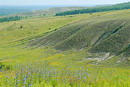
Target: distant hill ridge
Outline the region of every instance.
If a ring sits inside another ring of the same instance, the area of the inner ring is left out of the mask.
[[[54,14],[57,16],[71,15],[78,14],[90,13],[101,12],[108,11],[121,10],[126,9],[130,9],[130,2],[126,2],[128,3],[124,3],[113,5],[105,6],[93,7],[85,9],[76,10],[70,11],[61,12]]]
[[[39,16],[40,15],[45,16],[52,15],[50,16],[54,15],[59,12],[70,11],[71,10],[75,10],[84,9],[88,7],[53,7],[51,8],[46,9],[42,10],[39,10],[28,12],[18,14],[18,15],[25,16]]]

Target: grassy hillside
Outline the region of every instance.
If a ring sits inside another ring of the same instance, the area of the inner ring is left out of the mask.
[[[0,33],[1,37],[0,38],[1,42],[0,43],[6,43],[19,40],[27,38],[32,37],[43,35],[44,35],[45,32],[48,33],[57,29],[62,26],[67,25],[69,23],[73,22],[77,20],[79,20],[85,17],[86,16],[69,16],[65,17],[48,17],[44,18],[43,16],[43,18],[41,17],[37,18],[25,19],[18,21],[12,21],[8,22],[0,23],[0,28],[1,32]]]
[[[129,23],[129,10],[120,11],[99,13],[91,14],[73,15],[62,17],[40,17],[28,19],[25,19],[17,21],[13,21],[0,23],[0,87],[23,87],[21,86],[30,87],[62,87],[60,86],[67,87],[102,87],[100,86],[107,87],[129,87],[130,82],[129,75],[130,72],[129,61],[121,62],[122,58],[124,59],[129,56],[129,45],[127,46],[128,42],[129,34],[128,36],[129,30],[128,31]],[[116,48],[113,41],[117,40],[117,45],[121,48],[117,51],[109,50],[109,47],[105,47],[106,43],[109,39],[112,39],[110,43],[112,47]],[[121,37],[121,42],[122,46],[118,45],[118,39],[113,39],[116,35]],[[115,54],[119,52],[123,54],[119,56],[115,55],[112,55],[106,52],[110,52]],[[107,60],[101,61],[99,63],[99,58],[107,58]],[[102,43],[104,47],[100,47]],[[126,35],[122,34],[126,32]],[[93,51],[95,53],[89,53]],[[105,53],[102,53],[103,50]]]
[[[129,29],[130,25],[129,12],[129,10],[124,10],[126,11],[107,12],[100,14],[95,14],[91,15],[91,19],[89,18],[84,19],[74,23],[68,25],[59,29],[53,33],[44,37],[41,38],[33,42],[32,44],[35,44],[39,46],[51,46],[59,50],[67,50],[71,49],[76,50],[85,49],[89,48],[89,51],[92,52],[109,52],[113,54],[127,53],[129,47],[130,39],[129,40],[130,36],[129,33],[130,33]]]

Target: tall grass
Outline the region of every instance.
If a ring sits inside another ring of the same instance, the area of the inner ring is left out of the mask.
[[[129,87],[130,81],[130,69],[116,68],[105,67],[91,66],[86,66],[77,68],[76,66],[62,67],[55,67],[48,64],[48,62],[43,62],[45,63],[39,63],[24,65],[19,65],[15,66],[12,70],[4,71],[3,70],[3,75],[0,80],[0,86],[3,87]]]

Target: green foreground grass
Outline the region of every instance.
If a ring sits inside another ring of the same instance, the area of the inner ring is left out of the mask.
[[[91,15],[88,14],[71,16],[59,17],[53,17],[29,19],[24,20],[1,23],[0,24],[0,71],[1,69],[0,76],[0,87],[129,87],[130,85],[130,70],[129,66],[123,65],[123,66],[116,64],[116,59],[118,59],[118,57],[113,60],[114,59],[110,59],[107,63],[106,60],[104,63],[96,65],[94,61],[83,60],[90,54],[86,51],[88,50],[76,51],[70,50],[62,52],[54,49],[48,48],[43,48],[29,47],[27,43],[34,39],[56,31],[58,28],[74,22],[78,21],[82,19],[96,17],[100,14],[100,15],[111,14],[106,12],[107,13],[98,13]]]

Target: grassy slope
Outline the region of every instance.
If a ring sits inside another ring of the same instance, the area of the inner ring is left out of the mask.
[[[13,66],[13,69],[0,72],[0,86],[2,87],[27,86],[29,85],[31,80],[31,85],[34,87],[50,87],[54,86],[59,87],[63,86],[66,87],[78,87],[76,86],[84,87],[88,86],[88,87],[92,86],[93,87],[102,87],[100,86],[109,87],[117,86],[120,87],[125,86],[129,86],[129,71],[130,73],[129,67],[124,64],[125,68],[114,67],[115,64],[116,67],[116,63],[119,56],[114,58],[104,62],[100,65],[95,65],[95,61],[87,60],[83,59],[90,55],[86,50],[78,51],[68,50],[64,52],[59,51],[54,49],[46,48],[38,48],[28,47],[28,42],[34,40],[34,43],[35,42],[39,41],[39,37],[42,38],[46,35],[52,35],[54,31],[55,32],[56,32],[60,31],[61,27],[66,27],[71,26],[76,24],[77,26],[77,21],[86,25],[86,22],[81,22],[81,19],[85,19],[84,21],[86,21],[86,19],[92,19],[93,22],[95,18],[96,20],[99,14],[100,15],[106,18],[107,17],[111,15],[116,15],[116,14],[124,12],[125,15],[130,10],[125,10],[127,11],[107,13],[98,13],[91,15],[86,14],[82,15],[69,16],[61,17],[53,17],[43,18],[29,19],[17,21],[8,22],[4,23],[0,23],[0,61],[2,65],[11,66]],[[50,74],[44,74],[43,72],[52,73]],[[25,85],[25,82],[26,76],[28,77],[26,81],[27,81]],[[55,69],[56,67],[57,71],[55,73]],[[86,73],[88,73],[91,75],[86,75]],[[24,26],[21,29],[20,26]],[[73,30],[75,30],[76,27],[75,26]],[[69,34],[73,34],[74,31]],[[7,69],[7,66],[3,68]],[[34,39],[37,38],[38,40]],[[22,63],[23,67],[21,65]],[[46,77],[43,76],[46,75]],[[67,28],[70,29],[72,28]],[[114,65],[112,66],[113,63]],[[45,67],[43,66],[46,65]],[[47,68],[48,70],[45,69]],[[18,83],[16,82],[19,81]]]
[[[127,51],[130,51],[126,49],[129,47],[130,39],[130,29],[129,31],[130,23],[129,14],[129,10],[125,10],[121,11],[118,11],[99,14],[93,14],[91,15],[91,19],[89,18],[84,19],[74,23],[61,28],[55,32],[51,34],[36,40],[31,44],[35,45],[35,44],[39,46],[51,46],[59,50],[66,50],[71,49],[78,50],[82,49],[89,48],[91,52],[108,52],[116,54],[125,53],[123,52],[127,53]]]
[[[1,25],[0,28],[0,49],[1,47],[0,52],[1,56],[0,57],[1,60],[6,60],[6,58],[10,60],[10,59],[13,60],[16,58],[18,58],[18,55],[21,55],[20,58],[23,59],[23,57],[28,60],[32,58],[31,57],[35,55],[35,54],[29,57],[27,56],[30,56],[26,54],[33,52],[31,51],[37,52],[38,49],[31,50],[27,51],[25,51],[29,49],[24,49],[22,48],[26,47],[27,42],[31,39],[40,37],[52,32],[59,28],[59,27],[67,25],[67,24],[86,17],[85,15],[77,16],[79,15],[71,17],[70,16],[62,17],[54,17],[42,18],[38,18],[16,21],[1,23],[0,24]],[[21,29],[20,26],[23,26]],[[41,51],[40,49],[39,51]],[[37,53],[36,55],[38,55]],[[23,56],[24,54],[25,56]]]

